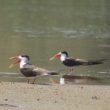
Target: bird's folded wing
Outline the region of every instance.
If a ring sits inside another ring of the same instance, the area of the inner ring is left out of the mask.
[[[25,67],[23,68],[28,68],[32,69],[36,68],[35,65],[27,64],[23,66]]]
[[[40,73],[47,73],[48,71],[48,70],[41,68],[37,67],[32,70]]]
[[[70,57],[66,59],[68,60],[76,62],[82,62],[87,63],[88,61],[83,59],[75,58]]]
[[[79,58],[75,59],[77,61],[87,63],[89,61],[82,59],[77,59]]]

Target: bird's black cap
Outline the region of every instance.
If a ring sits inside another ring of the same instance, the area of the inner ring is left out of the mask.
[[[22,55],[20,56],[25,57],[29,60],[30,60],[30,57],[27,55]]]
[[[67,57],[68,55],[67,51],[62,51],[61,53],[66,55]]]

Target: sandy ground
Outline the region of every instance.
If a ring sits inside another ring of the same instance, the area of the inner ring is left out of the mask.
[[[110,86],[94,85],[66,85],[61,85],[57,84],[51,85],[42,85],[22,83],[0,82],[0,110],[110,110]]]

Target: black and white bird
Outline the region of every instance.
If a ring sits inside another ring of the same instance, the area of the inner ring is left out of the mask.
[[[58,73],[54,71],[50,71],[42,68],[37,67],[34,65],[30,64],[29,60],[30,62],[30,57],[27,55],[20,55],[12,57],[9,59],[14,60],[14,64],[13,62],[9,67],[10,68],[14,67],[16,64],[20,64],[20,72],[26,77],[34,77],[35,78],[32,83],[35,83],[35,80],[37,76],[43,76],[54,75],[58,75]],[[28,78],[28,82],[29,84],[29,80]]]
[[[90,65],[103,64],[106,59],[92,60],[90,61],[82,59],[69,57],[68,53],[65,51],[61,51],[63,52],[60,52],[56,54],[52,57],[49,59],[52,60],[55,58],[60,59],[61,62],[65,65],[69,67],[77,66],[82,65]]]

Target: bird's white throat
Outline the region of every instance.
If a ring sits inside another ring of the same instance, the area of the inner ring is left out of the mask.
[[[22,58],[20,64],[20,68],[21,68],[25,67],[23,66],[29,63],[29,60],[26,58]]]
[[[66,60],[67,56],[64,54],[62,54],[60,58],[60,59],[62,62]]]

